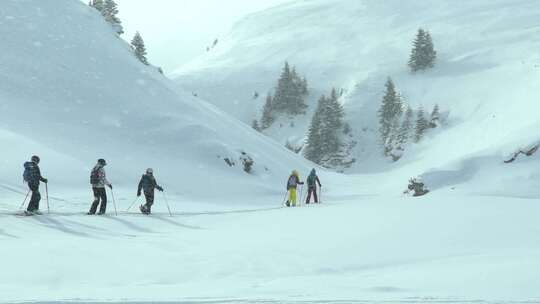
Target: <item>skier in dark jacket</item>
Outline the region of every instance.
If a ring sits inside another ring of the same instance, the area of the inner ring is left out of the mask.
[[[25,182],[27,182],[29,188],[32,193],[31,197],[26,213],[29,214],[42,214],[39,210],[39,204],[41,197],[39,190],[40,181],[46,183],[49,181],[46,178],[42,177],[39,166],[40,158],[35,155],[31,157],[31,161],[24,164],[25,171],[23,175]]]
[[[96,213],[98,205],[100,205],[100,209],[97,215],[102,215],[106,213],[107,199],[107,195],[106,191],[105,186],[108,186],[112,191],[112,184],[108,181],[106,177],[106,173],[104,168],[107,164],[104,159],[99,159],[97,163],[91,172],[90,181],[92,186],[92,190],[94,195],[94,200],[91,206],[90,211],[86,214],[90,215],[94,215]]]
[[[314,168],[312,170],[306,181],[308,186],[308,192],[306,202],[306,204],[310,204],[311,198],[312,193],[313,195],[315,204],[316,203],[318,203],[317,189],[317,185],[318,183],[320,189],[322,187],[319,179]]]
[[[154,202],[154,190],[163,191],[163,188],[157,184],[157,182],[153,174],[153,168],[148,168],[145,174],[143,174],[139,183],[138,187],[137,196],[139,197],[141,194],[141,190],[143,190],[146,200],[146,204],[140,206],[141,212],[145,214],[151,214],[151,208]]]

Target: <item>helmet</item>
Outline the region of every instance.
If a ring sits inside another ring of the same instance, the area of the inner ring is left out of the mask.
[[[31,157],[31,161],[37,164],[41,161],[40,160],[39,156],[35,155]]]
[[[146,171],[147,174],[153,174],[153,169],[152,168],[148,168]]]
[[[299,177],[299,172],[297,170],[293,170],[292,173],[292,175]]]
[[[98,162],[98,164],[104,166],[108,164],[106,162],[105,159],[99,159]]]

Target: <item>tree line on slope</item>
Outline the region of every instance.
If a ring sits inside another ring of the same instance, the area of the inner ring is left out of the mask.
[[[322,166],[335,168],[339,166],[350,165],[351,161],[347,159],[349,153],[342,134],[349,132],[351,128],[344,122],[345,112],[340,102],[337,90],[334,87],[328,97],[324,95],[320,97],[317,107],[312,117],[305,145],[296,148],[288,141],[285,146],[296,153],[301,153],[308,159]],[[259,131],[263,131],[271,127],[278,117],[285,115],[291,117],[306,114],[307,105],[305,99],[309,94],[308,83],[306,77],[299,77],[295,67],[291,67],[286,61],[276,85],[274,96],[268,93],[262,112],[262,118],[253,120],[252,127]]]
[[[436,104],[428,117],[422,105],[415,111],[408,105],[404,102],[402,97],[396,90],[395,84],[389,76],[385,85],[386,89],[378,112],[380,140],[384,156],[391,157],[393,161],[399,160],[402,156],[405,150],[405,146],[410,142],[416,143],[420,142],[428,130],[439,126],[441,121],[439,106]],[[430,33],[420,27],[414,40],[408,64],[410,71],[414,74],[434,67],[437,55]]]
[[[411,142],[417,143],[421,141],[425,134],[429,129],[438,127],[441,122],[440,109],[436,103],[428,118],[422,105],[415,111],[408,105],[403,100],[401,96],[397,91],[393,81],[390,77],[385,84],[386,90],[385,94],[378,112],[379,122],[379,134],[384,156],[390,157],[395,161],[399,160],[403,154],[406,145]]]
[[[113,0],[90,0],[88,5],[93,8],[100,12],[104,19],[112,26],[114,31],[119,35],[122,35],[124,32],[121,21],[118,16],[119,11],[117,3]],[[130,44],[133,50],[135,57],[141,62],[146,65],[150,64],[147,58],[147,52],[145,44],[141,34],[137,31],[132,39]],[[158,71],[163,74],[163,70],[158,67]]]
[[[346,136],[351,133],[350,127],[345,121],[345,112],[340,102],[337,91],[334,87],[328,97],[324,95],[320,97],[309,127],[305,144],[300,147],[295,147],[288,140],[285,146],[296,153],[301,153],[308,159],[322,166],[332,168],[349,166],[355,161],[350,156],[350,152],[355,144],[354,140],[347,142]],[[381,106],[378,112],[380,138],[384,156],[390,157],[395,161],[400,159],[408,143],[419,143],[429,128],[436,128],[440,123],[440,113],[439,106],[435,105],[429,117],[422,106],[415,111],[403,101],[392,80],[388,78],[385,86],[386,90]],[[277,83],[274,96],[268,93],[262,112],[260,120],[254,119],[251,126],[258,131],[263,131],[271,127],[278,117],[283,115],[294,116],[305,114],[307,106],[305,100],[309,93],[307,79],[299,77],[295,67],[291,67],[286,61]],[[420,28],[414,40],[408,64],[411,73],[417,73],[434,67],[437,55],[430,32]]]

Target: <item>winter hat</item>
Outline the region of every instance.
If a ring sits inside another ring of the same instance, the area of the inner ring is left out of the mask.
[[[39,156],[35,155],[31,157],[31,161],[37,164],[41,161],[40,160]]]
[[[148,168],[146,171],[147,174],[153,174],[153,169],[152,168]]]

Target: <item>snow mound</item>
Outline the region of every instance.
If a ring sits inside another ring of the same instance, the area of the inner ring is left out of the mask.
[[[266,193],[279,192],[282,188],[282,181],[295,166],[307,172],[307,163],[209,104],[178,89],[154,68],[143,65],[136,59],[128,45],[116,35],[96,11],[78,1],[19,1],[4,1],[0,15],[0,34],[3,38],[0,60],[0,143],[3,148],[0,184],[17,187],[22,181],[22,163],[33,154],[41,155],[43,174],[50,179],[50,188],[87,188],[90,169],[98,158],[107,158],[109,179],[116,185],[133,188],[130,193],[135,193],[138,179],[147,167],[154,167],[157,179],[169,190],[193,197],[217,197],[231,192],[239,198],[258,189]],[[255,161],[251,174],[244,172],[240,159],[244,152]],[[236,163],[232,168],[225,162],[225,157]]]

